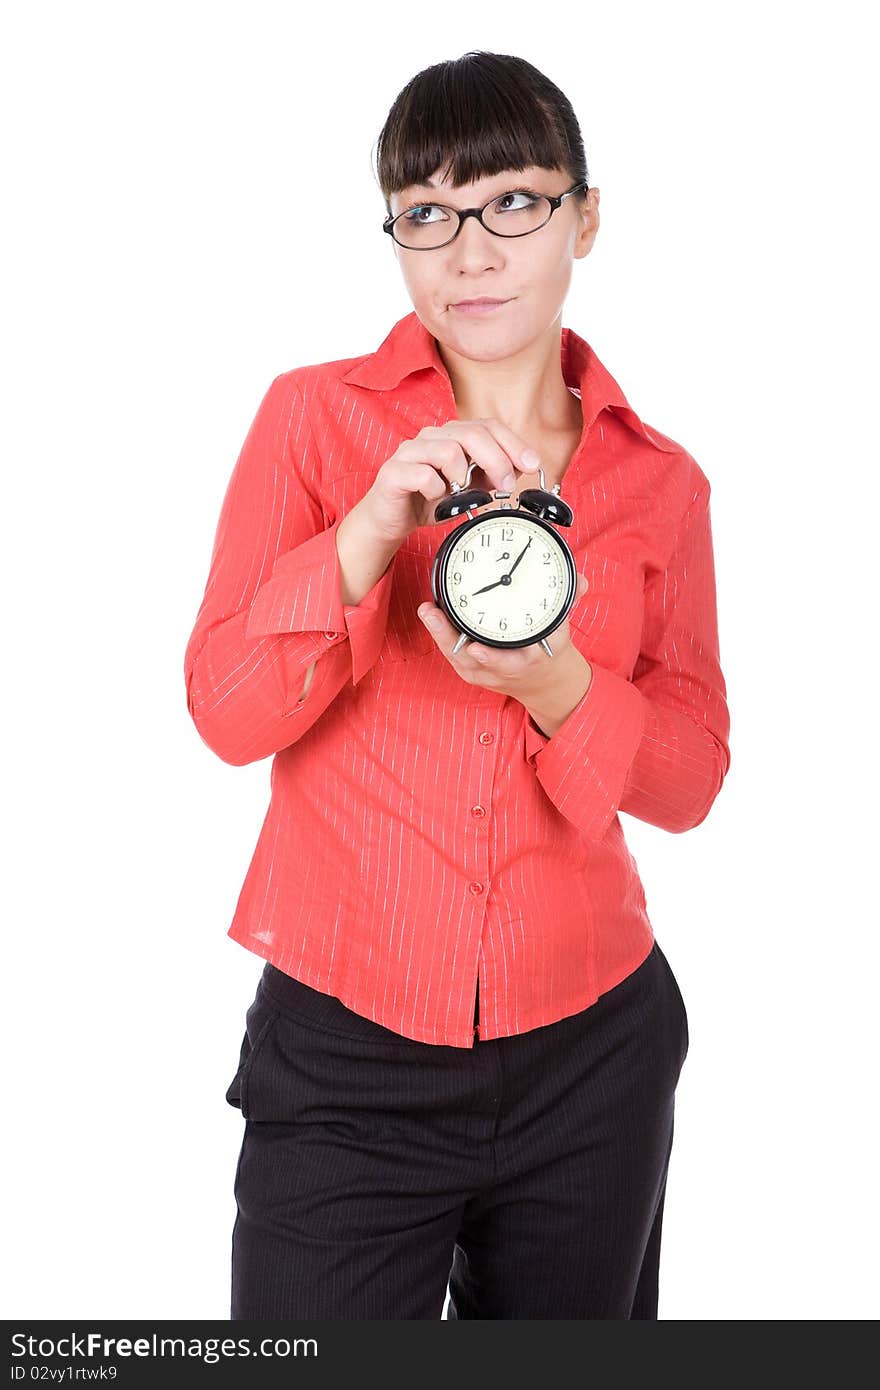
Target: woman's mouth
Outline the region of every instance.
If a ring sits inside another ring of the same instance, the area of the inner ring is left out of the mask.
[[[469,314],[480,314],[489,313],[507,303],[512,301],[484,298],[462,301],[449,306],[459,312]]]

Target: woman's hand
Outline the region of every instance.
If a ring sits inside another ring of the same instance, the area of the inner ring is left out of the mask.
[[[592,668],[572,642],[568,617],[550,634],[549,641],[554,654],[550,659],[539,642],[518,648],[504,649],[469,641],[453,656],[453,649],[461,634],[438,606],[424,602],[418,609],[418,615],[428,628],[441,651],[463,680],[517,699],[532,713],[537,723],[550,737],[587,691],[592,675]],[[577,577],[576,602],[588,590],[588,580],[580,572]]]
[[[358,510],[368,517],[378,540],[400,546],[415,529],[434,523],[434,512],[437,502],[448,493],[450,481],[463,482],[469,465],[467,455],[480,466],[472,476],[470,486],[506,492],[515,489],[517,472],[534,473],[540,465],[539,456],[520,436],[495,418],[470,421],[452,420],[441,426],[425,426],[414,439],[403,441],[393,455],[381,466],[371,487],[358,504]]]

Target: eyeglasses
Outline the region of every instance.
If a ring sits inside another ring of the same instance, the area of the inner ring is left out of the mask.
[[[587,182],[580,182],[560,196],[537,195],[525,190],[513,190],[493,198],[481,208],[457,209],[437,203],[426,203],[407,209],[383,221],[383,231],[391,235],[398,244],[406,248],[419,250],[436,249],[454,240],[467,217],[476,217],[483,227],[494,235],[505,237],[516,237],[528,235],[542,228],[565,199],[581,189],[588,190]]]

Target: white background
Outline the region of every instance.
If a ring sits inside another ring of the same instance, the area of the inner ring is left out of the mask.
[[[863,1319],[876,1317],[876,742],[876,590],[869,550],[875,534],[877,169],[867,4],[545,3],[537,7],[385,3],[349,12],[330,5],[183,3],[32,5],[7,12],[1,46],[6,251],[3,257],[5,670],[4,1172],[4,1316],[39,1318],[227,1318],[233,1179],[243,1120],[224,1100],[262,963],[225,935],[267,804],[270,760],[233,769],[204,747],[187,713],[182,660],[203,589],[219,507],[241,443],[269,381],[297,365],[369,353],[410,306],[393,253],[372,163],[374,143],[397,92],[420,68],[478,47],[527,57],[567,92],[581,121],[591,180],[601,188],[601,228],[592,254],[577,263],[563,321],[587,338],[643,418],[690,449],[711,482],[722,659],[732,717],[730,774],[706,822],[678,837],[623,815],[655,930],[685,994],[692,1042],[679,1085],[663,1240],[662,1319]]]

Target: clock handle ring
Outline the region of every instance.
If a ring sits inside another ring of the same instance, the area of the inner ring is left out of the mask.
[[[455,494],[465,489],[469,486],[471,477],[473,472],[478,466],[477,462],[465,451],[465,458],[467,462],[467,467],[465,476],[461,483],[451,480],[449,482],[449,486],[451,493]]]

